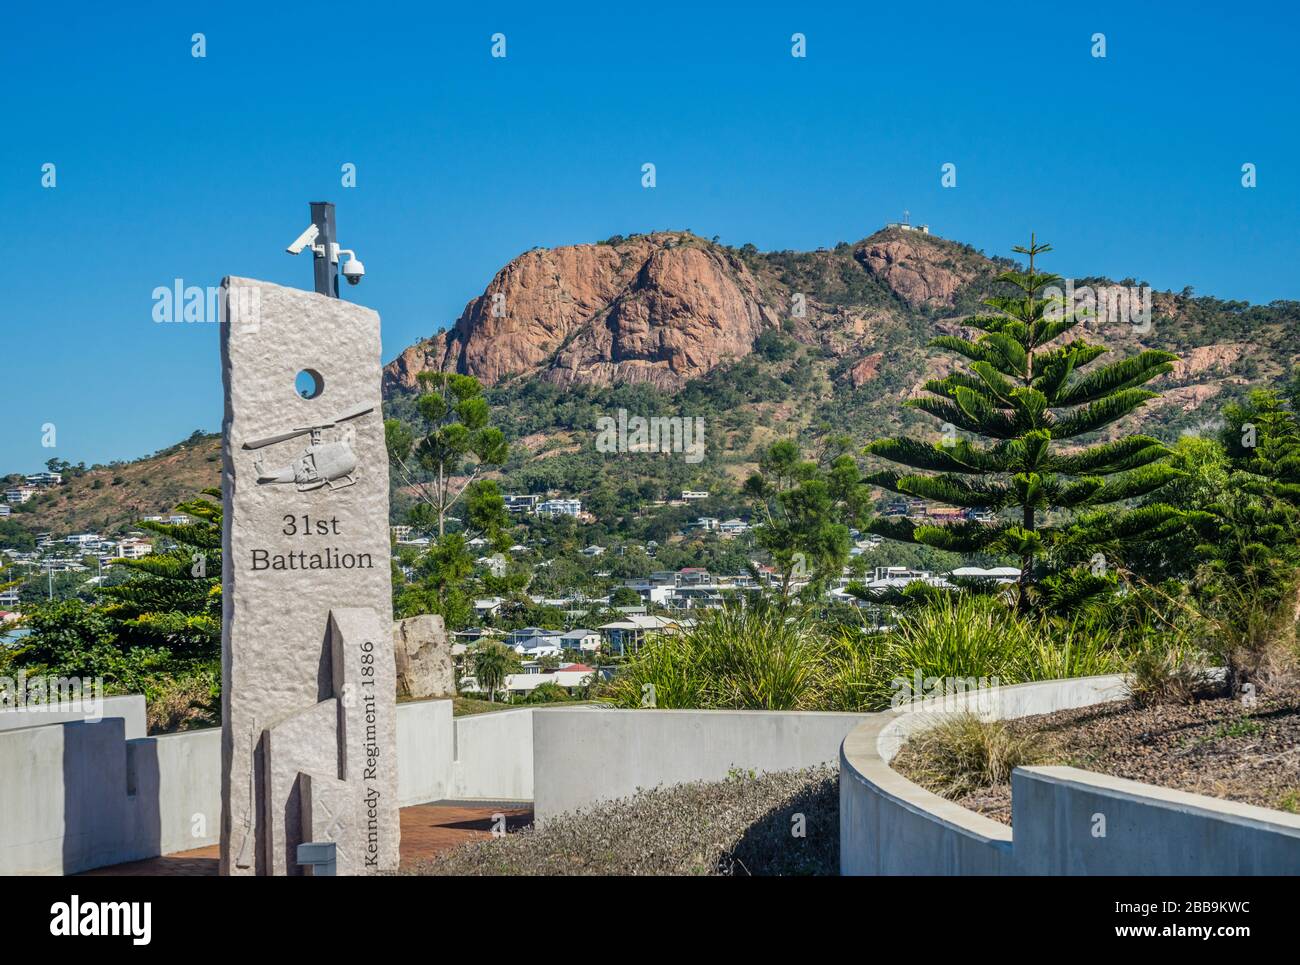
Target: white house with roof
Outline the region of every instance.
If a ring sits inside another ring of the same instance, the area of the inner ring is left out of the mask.
[[[7,501],[12,504],[24,504],[40,492],[37,487],[28,485],[19,485],[6,490],[4,496]]]
[[[565,516],[578,517],[582,511],[581,501],[577,499],[551,499],[538,504],[535,511],[538,516],[553,517]]]
[[[733,518],[721,522],[718,527],[718,531],[723,538],[733,538],[742,534],[748,531],[750,527],[748,523],[738,518]]]
[[[531,626],[515,630],[507,631],[504,640],[507,646],[513,647],[525,641],[538,637],[559,637],[562,632]]]
[[[601,636],[597,631],[580,628],[576,628],[562,634],[559,639],[565,649],[586,652],[594,652],[600,649]]]
[[[626,579],[623,585],[636,591],[647,604],[667,606],[675,590],[675,584],[656,583],[648,579]]]
[[[1010,566],[986,568],[968,566],[955,568],[949,575],[952,579],[963,579],[985,581],[1002,585],[1017,583],[1022,575],[1019,568]]]
[[[889,591],[900,590],[915,582],[922,582],[932,586],[943,588],[950,588],[954,586],[942,577],[936,577],[929,571],[911,569],[899,566],[881,566],[875,568],[873,579],[866,583],[867,589],[874,594],[882,594]]]
[[[595,677],[595,669],[584,664],[568,664],[554,671],[506,675],[503,688],[512,695],[525,695],[545,684],[554,684],[571,692],[577,689],[588,686]]]
[[[137,559],[149,555],[153,552],[153,545],[150,541],[138,538],[129,537],[119,541],[117,545],[116,554],[118,558],[127,559]]]
[[[538,494],[505,494],[503,498],[506,508],[509,512],[517,514],[532,514],[542,501],[542,496]]]
[[[552,656],[560,657],[564,651],[557,636],[536,636],[513,644],[512,649],[519,655],[534,660]]]

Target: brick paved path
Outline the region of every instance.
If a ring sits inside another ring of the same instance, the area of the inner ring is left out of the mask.
[[[505,814],[507,831],[517,830],[533,821],[531,806],[504,802],[439,802],[401,808],[401,860],[403,865],[425,859],[471,840],[490,835],[496,814]],[[218,875],[219,846],[213,845],[191,850],[83,872],[88,875],[185,876]]]

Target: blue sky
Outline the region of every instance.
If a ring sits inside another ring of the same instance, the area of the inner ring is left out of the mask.
[[[452,320],[503,264],[523,250],[663,228],[685,228],[735,244],[804,249],[862,238],[907,209],[940,234],[1001,255],[1034,230],[1057,249],[1047,266],[1065,275],[1105,274],[1250,301],[1300,297],[1300,142],[1296,14],[1280,4],[769,4],[478,5],[450,13],[433,4],[7,4],[0,40],[0,265],[0,471],[34,470],[52,456],[91,463],[139,456],[221,423],[217,326],[154,323],[151,292],[161,284],[217,285],[229,273],[310,288],[310,258],[282,251],[307,223],[308,200],[336,201],[342,242],[366,262],[367,279],[345,295],[382,313],[385,359]],[[657,165],[658,187],[640,187],[642,163]],[[940,187],[940,166],[957,164],[957,187]],[[794,31],[807,35],[807,58],[789,55]],[[344,162],[357,165],[357,188],[339,186]],[[1244,162],[1257,164],[1258,188],[1241,187]],[[490,37],[506,34],[507,58],[492,59]],[[1107,58],[1090,56],[1093,33],[1106,34]],[[206,34],[207,57],[191,57],[192,33]],[[57,164],[57,188],[41,187],[44,163]],[[57,448],[41,447],[43,424],[57,426]]]

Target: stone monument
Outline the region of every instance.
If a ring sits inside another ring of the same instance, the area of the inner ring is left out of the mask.
[[[223,428],[223,687],[221,873],[301,875],[296,855],[299,842],[335,843],[338,874],[371,874],[398,867],[395,687],[390,568],[388,466],[382,421],[379,318],[373,311],[329,297],[239,277],[223,282],[224,309],[221,342],[225,404]]]
[[[450,641],[441,615],[423,614],[394,621],[394,649],[398,694],[403,697],[415,699],[456,695],[455,674]]]

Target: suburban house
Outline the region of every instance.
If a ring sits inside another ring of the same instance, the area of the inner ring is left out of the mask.
[[[709,498],[710,493],[707,491],[681,491],[681,499],[686,502],[700,500]]]
[[[563,651],[558,636],[535,636],[510,645],[515,652],[531,659],[538,659],[550,656],[560,656]]]
[[[39,473],[26,475],[25,479],[28,484],[32,486],[42,487],[57,486],[62,484],[62,474],[54,472],[43,472]]]
[[[539,637],[560,637],[560,632],[537,627],[527,627],[507,632],[504,638],[506,645],[514,648],[526,641]]]
[[[952,588],[951,584],[943,578],[933,576],[930,571],[915,570],[899,566],[884,566],[875,568],[873,577],[865,586],[874,594],[880,594],[892,590],[901,590],[914,582],[923,582],[935,587]]]
[[[983,568],[971,566],[954,568],[949,575],[954,579],[965,579],[991,582],[1001,585],[1005,585],[1017,583],[1021,575],[1020,568],[1007,566],[1003,567]]]
[[[529,515],[533,514],[542,500],[542,496],[538,494],[505,494],[503,497],[506,509],[511,513]]]
[[[749,524],[738,518],[733,518],[724,521],[719,524],[718,529],[722,538],[727,539],[741,535],[749,530]]]
[[[571,693],[575,690],[589,685],[595,677],[595,669],[587,665],[578,663],[564,665],[553,671],[507,675],[504,682],[504,689],[512,695],[526,695],[545,683],[551,683],[563,688]]]
[[[666,617],[630,614],[623,620],[602,625],[599,629],[611,652],[621,655],[629,651],[636,652],[646,640],[663,633],[674,633],[691,625],[691,621],[684,621]]]
[[[677,586],[698,586],[711,583],[712,579],[707,569],[700,567],[685,567],[677,572]]]
[[[124,559],[137,559],[149,555],[153,552],[153,546],[150,541],[137,538],[129,537],[117,542],[117,557]]]
[[[964,521],[967,517],[966,510],[954,507],[928,507],[925,513],[926,522],[944,524]]]
[[[25,503],[40,491],[37,487],[28,485],[19,485],[5,491],[4,495],[6,500],[10,503],[21,504]]]
[[[452,636],[458,641],[466,643],[473,643],[485,638],[491,638],[499,636],[499,632],[493,628],[478,627],[474,627],[452,632]]]
[[[656,583],[649,579],[625,579],[624,585],[636,591],[647,605],[667,606],[675,590],[675,584]]]
[[[564,649],[586,652],[593,652],[599,650],[602,635],[595,631],[586,629],[576,628],[565,633],[560,636]]]
[[[540,516],[551,517],[567,516],[576,517],[580,516],[582,512],[581,501],[577,499],[551,499],[538,504],[536,508],[536,514]]]

